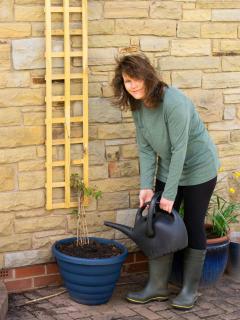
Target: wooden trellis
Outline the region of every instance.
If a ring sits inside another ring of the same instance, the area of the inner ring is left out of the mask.
[[[57,1],[45,0],[45,18],[46,26],[45,30],[46,44],[46,52],[45,56],[46,60],[46,209],[66,208],[78,206],[71,196],[70,181],[70,175],[80,170],[85,185],[88,185],[88,67],[87,63],[88,59],[87,50],[88,45],[87,40],[87,0],[79,0],[79,6],[76,6],[77,0],[72,1],[70,0],[59,0],[60,6]],[[76,136],[76,132],[80,131],[80,136]],[[73,147],[76,153],[74,156]],[[77,89],[77,93],[72,89]]]

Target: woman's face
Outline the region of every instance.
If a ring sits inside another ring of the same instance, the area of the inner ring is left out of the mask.
[[[129,94],[133,96],[136,99],[144,99],[145,95],[145,89],[144,80],[132,78],[126,74],[123,73],[122,75],[124,83],[125,88]]]

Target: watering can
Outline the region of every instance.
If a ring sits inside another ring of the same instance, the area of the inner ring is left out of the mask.
[[[104,221],[104,225],[114,228],[122,232],[135,242],[142,251],[148,258],[153,259],[185,248],[188,244],[187,231],[183,220],[174,208],[170,214],[167,212],[159,208],[159,200],[161,199],[162,191],[154,194],[150,202],[145,203],[142,207],[137,210],[134,227],[132,228],[122,224],[115,223],[108,221]],[[148,214],[145,216],[142,214],[144,210],[149,204]]]

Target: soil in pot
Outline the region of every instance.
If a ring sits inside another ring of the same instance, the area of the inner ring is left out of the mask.
[[[76,239],[75,241],[62,244],[58,244],[56,247],[59,251],[67,255],[75,257],[91,259],[95,259],[108,258],[122,254],[122,250],[114,245],[115,244],[110,244],[100,243],[94,240],[90,239],[89,244],[79,245],[78,247]]]

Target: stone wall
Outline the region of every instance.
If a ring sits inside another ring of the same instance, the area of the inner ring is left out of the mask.
[[[193,100],[218,148],[224,172],[240,170],[240,1],[230,0],[118,1],[89,1],[89,76],[90,182],[103,190],[103,197],[96,202],[92,201],[87,209],[90,233],[111,238],[123,238],[120,233],[108,229],[101,224],[105,219],[131,223],[133,219],[138,202],[139,169],[134,127],[130,112],[122,112],[111,105],[110,100],[112,93],[110,85],[114,68],[114,58],[118,53],[144,52],[159,70],[163,80],[184,90]],[[75,231],[74,222],[69,210],[54,210],[50,212],[45,210],[45,130],[44,121],[45,117],[44,22],[44,0],[0,0],[0,165],[0,267],[11,268],[51,261],[51,245],[55,240],[72,235]],[[53,0],[53,4],[61,1]],[[131,247],[131,243],[123,239]]]

